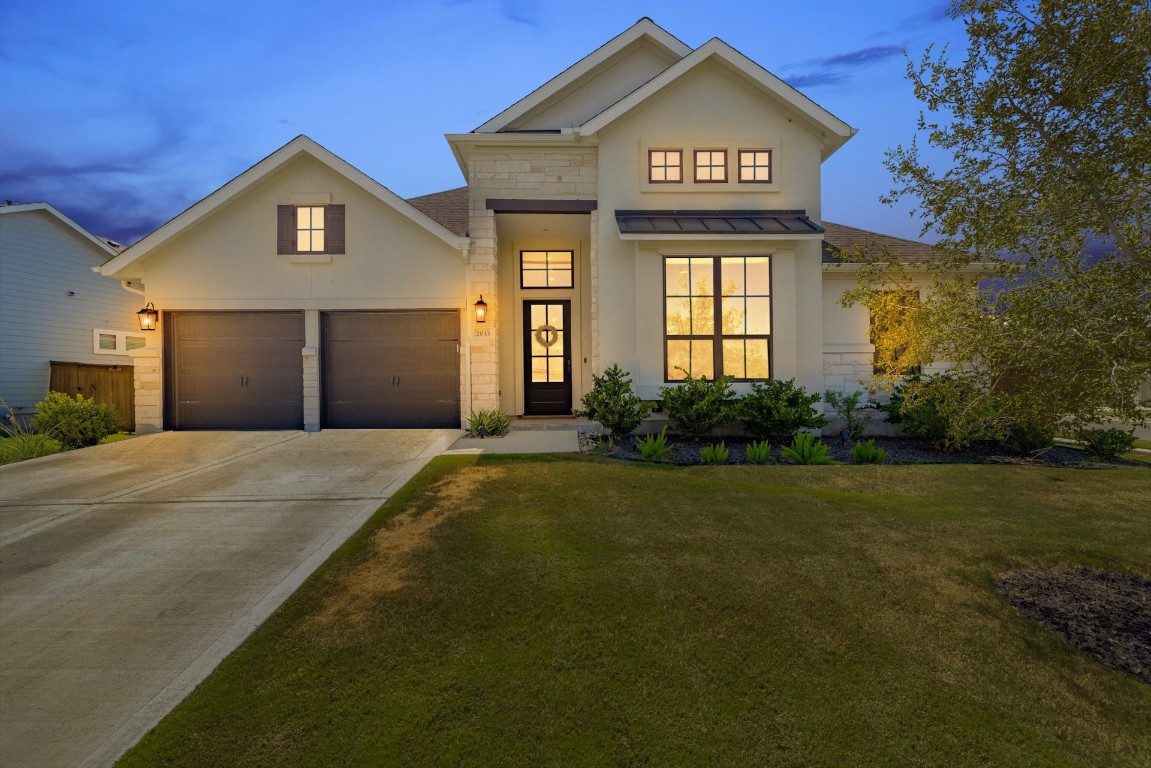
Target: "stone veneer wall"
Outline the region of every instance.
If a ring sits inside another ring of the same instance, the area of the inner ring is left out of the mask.
[[[487,199],[597,199],[597,156],[595,147],[558,148],[554,147],[497,147],[473,149],[468,159],[468,184],[470,192],[470,246],[468,271],[469,307],[482,293],[488,305],[488,320],[483,329],[488,335],[476,336],[481,329],[470,318],[471,403],[463,409],[498,408],[500,388],[498,347],[501,312],[496,274],[497,238],[494,213],[486,208]],[[593,236],[589,251],[593,274],[597,272],[598,248]],[[593,330],[596,325],[593,309]]]
[[[134,400],[136,434],[147,434],[161,431],[163,427],[162,371],[161,346],[147,346],[127,352],[133,360]]]

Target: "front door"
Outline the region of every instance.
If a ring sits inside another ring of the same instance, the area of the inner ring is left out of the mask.
[[[524,414],[570,414],[572,410],[570,323],[570,301],[524,301],[524,355],[525,391]]]

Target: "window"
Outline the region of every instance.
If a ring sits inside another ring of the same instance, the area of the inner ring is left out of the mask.
[[[729,375],[738,380],[757,380],[770,378],[771,303],[770,298],[770,257],[735,256],[731,257],[666,257],[665,265],[665,381],[682,381],[686,374],[713,379],[722,375]]]
[[[772,183],[772,150],[738,150],[738,182],[743,183]]]
[[[97,354],[117,354],[122,355],[130,350],[142,348],[147,346],[147,338],[137,333],[100,329],[93,329],[93,352]]]
[[[674,150],[649,150],[649,183],[682,183],[682,150],[676,149]]]
[[[696,183],[723,183],[727,181],[726,150],[694,150],[695,179]]]
[[[521,251],[521,288],[573,288],[573,251]]]
[[[345,205],[279,205],[278,213],[277,254],[345,254]]]
[[[900,365],[900,361],[907,352],[906,333],[908,325],[921,302],[918,290],[911,288],[878,292],[870,302],[869,341],[875,347],[873,355],[873,374],[895,373],[903,376],[921,372],[921,366]]]

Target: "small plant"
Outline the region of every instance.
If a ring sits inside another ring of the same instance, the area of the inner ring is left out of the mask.
[[[725,443],[722,441],[718,443],[706,445],[700,449],[700,456],[704,463],[711,465],[721,465],[727,463],[729,456],[729,451],[726,447]]]
[[[833,390],[829,390],[824,393],[824,398],[844,424],[843,428],[851,440],[859,440],[871,418],[870,414],[860,415],[859,407],[865,393],[861,391],[856,391],[850,394],[841,393]]]
[[[1054,424],[1031,420],[1026,421],[1015,421],[1008,427],[1008,440],[1011,445],[1023,452],[1034,456],[1040,454],[1053,446],[1057,430]]]
[[[666,426],[656,435],[648,435],[638,439],[637,444],[641,455],[644,460],[651,461],[658,461],[667,455],[672,449],[667,440]]]
[[[884,449],[875,445],[874,439],[870,439],[865,442],[857,442],[853,445],[851,453],[854,459],[860,463],[879,464],[884,463],[887,457],[887,451]]]
[[[828,465],[838,463],[829,455],[827,445],[821,441],[817,441],[810,433],[799,433],[794,438],[791,445],[782,449],[783,455],[799,464],[808,465]]]
[[[767,440],[762,441],[754,441],[748,444],[746,450],[746,455],[749,462],[753,464],[769,464],[771,456],[770,444]]]
[[[752,392],[738,402],[737,409],[749,432],[758,439],[766,439],[772,442],[782,444],[790,442],[800,429],[818,429],[827,424],[827,418],[813,410],[813,405],[821,400],[819,394],[808,395],[804,387],[796,385],[794,379],[784,381],[775,380],[751,383]]]
[[[1131,451],[1135,444],[1135,438],[1133,434],[1119,429],[1109,428],[1107,429],[1082,429],[1076,432],[1076,437],[1083,446],[1098,459],[1109,460],[1118,458]]]
[[[505,435],[509,430],[511,423],[511,418],[498,409],[482,409],[478,411],[470,411],[468,417],[467,436],[472,437],[497,437]]]
[[[715,429],[731,421],[734,392],[731,386],[732,377],[724,376],[709,382],[705,377],[693,378],[686,373],[682,383],[661,388],[660,393],[669,419],[677,431],[690,437],[699,438],[707,435]]]
[[[46,435],[35,433],[25,428],[7,405],[1,398],[0,403],[4,409],[3,420],[0,424],[0,465],[13,463],[25,460],[59,453],[62,449],[60,442]]]
[[[593,388],[580,399],[584,408],[573,411],[575,416],[587,418],[598,423],[610,431],[612,440],[616,437],[624,438],[631,434],[651,411],[650,406],[634,394],[629,372],[623,371],[617,364],[613,364],[599,376],[593,374]]]
[[[74,449],[98,444],[103,438],[120,430],[123,422],[110,406],[79,394],[74,398],[62,392],[49,392],[47,397],[37,405],[37,414],[33,417],[32,426],[34,431],[55,438],[66,449]]]

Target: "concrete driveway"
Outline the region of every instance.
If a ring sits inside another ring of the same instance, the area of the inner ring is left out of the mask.
[[[298,432],[227,433],[211,432],[162,433],[0,468],[0,764],[14,766],[109,765],[172,708],[289,595],[394,492],[460,435],[456,430],[332,431],[309,434]]]

